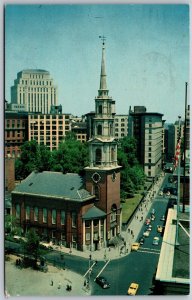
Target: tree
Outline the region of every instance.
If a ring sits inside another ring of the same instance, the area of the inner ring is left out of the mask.
[[[53,160],[51,151],[44,145],[38,145],[38,143],[34,140],[30,141],[28,141],[24,143],[21,147],[21,157],[16,160],[15,165],[15,169],[16,179],[18,180],[26,178],[31,172],[35,170],[40,171],[48,171],[52,169],[53,165]]]
[[[82,174],[86,165],[88,165],[88,148],[87,143],[82,143],[79,141],[75,139],[77,138],[73,136],[75,135],[68,135],[66,139],[61,143],[60,144],[58,150],[53,151],[53,170],[55,171],[60,170],[64,173],[69,173],[67,172]]]
[[[5,218],[5,231],[7,234],[14,235],[19,235],[20,237],[22,230],[20,226],[19,226],[17,222],[18,222],[17,218],[15,216],[11,215],[6,215]]]
[[[145,180],[145,176],[142,167],[139,165],[138,160],[136,156],[136,140],[133,138],[129,137],[125,137],[120,140],[119,144],[118,153],[118,163],[122,166],[121,177],[121,196],[122,198],[129,197],[133,197],[135,192],[143,185]]]
[[[39,237],[35,231],[34,229],[31,229],[27,232],[26,237],[26,241],[22,242],[24,243],[23,245],[25,253],[26,254],[33,257],[35,261],[35,265],[36,264],[38,259],[40,256],[40,241]]]

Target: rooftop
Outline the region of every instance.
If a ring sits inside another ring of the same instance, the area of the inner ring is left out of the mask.
[[[81,201],[94,197],[84,188],[84,181],[82,177],[77,174],[70,173],[64,174],[60,172],[53,172],[45,171],[43,172],[33,172],[14,189],[13,194],[22,193],[26,194],[39,195],[50,198],[54,197],[57,198],[62,198],[66,200]]]
[[[179,215],[179,222],[183,227],[179,226],[178,237],[179,245],[177,246],[175,245],[176,231],[176,221],[177,211],[176,207],[168,210],[168,214],[163,239],[156,275],[156,280],[163,282],[171,282],[178,283],[189,284],[189,252],[189,235],[185,232],[189,232],[189,213],[182,214],[181,212]]]

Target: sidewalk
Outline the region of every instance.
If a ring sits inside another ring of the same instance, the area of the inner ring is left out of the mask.
[[[48,272],[46,273],[34,270],[30,268],[21,268],[16,267],[15,261],[18,257],[14,255],[9,255],[9,261],[5,261],[5,297],[14,296],[66,296],[87,296],[91,295],[91,290],[84,287],[84,282],[85,278],[78,274],[69,270],[65,270],[54,267],[52,265],[48,265]],[[72,285],[72,290],[67,292],[66,288],[67,284]]]
[[[107,260],[118,259],[130,253],[132,243],[136,241],[139,233],[141,229],[149,211],[152,205],[154,197],[157,195],[164,179],[164,175],[162,173],[157,182],[153,186],[141,203],[138,208],[128,225],[126,230],[121,232],[121,236],[124,238],[124,242],[125,246],[117,247],[111,247],[105,248],[91,252],[92,251],[79,251],[73,248],[72,248],[70,254],[70,249],[63,246],[52,246],[55,250],[72,255],[83,257],[89,259],[90,255],[91,255],[92,260]]]

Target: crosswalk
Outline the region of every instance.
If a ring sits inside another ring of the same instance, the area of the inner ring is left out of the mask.
[[[160,253],[160,249],[151,248],[147,248],[141,247],[136,251],[138,252],[147,253],[159,255]]]

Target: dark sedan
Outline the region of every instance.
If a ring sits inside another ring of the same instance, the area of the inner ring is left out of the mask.
[[[110,286],[109,282],[107,281],[105,277],[102,276],[98,276],[96,279],[96,283],[97,283],[104,289],[111,287]]]

